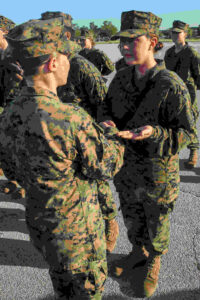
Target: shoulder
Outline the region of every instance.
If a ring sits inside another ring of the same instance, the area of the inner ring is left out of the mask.
[[[165,56],[171,54],[172,52],[173,54],[175,50],[175,46],[171,46],[173,47],[168,48],[165,53]]]
[[[73,68],[71,69],[77,68],[81,68],[83,70],[92,69],[96,68],[95,67],[89,60],[82,56],[78,54],[76,55],[71,59],[70,64],[70,69]]]
[[[160,71],[158,77],[156,85],[157,85],[160,90],[164,91],[169,91],[173,94],[182,95],[188,94],[187,88],[185,84],[181,78],[174,72],[167,69],[165,69]]]
[[[188,53],[190,53],[191,56],[194,56],[199,58],[200,57],[200,53],[199,55],[198,51],[195,50],[192,46],[188,45],[186,48]]]

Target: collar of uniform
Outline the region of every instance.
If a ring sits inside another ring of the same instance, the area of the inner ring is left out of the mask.
[[[175,55],[179,55],[179,53],[180,53],[184,50],[189,46],[187,42],[186,42],[182,49],[178,52],[175,52],[175,48],[176,50],[175,46],[174,44],[174,49]]]
[[[133,79],[134,85],[136,85],[139,89],[140,90],[144,88],[146,84],[149,80],[153,80],[153,79],[157,74],[157,73],[166,68],[165,65],[164,61],[159,59],[155,59],[156,61],[156,65],[148,71],[148,72],[145,76],[141,78],[137,78],[137,74],[134,66],[133,75]]]
[[[22,88],[22,90],[21,94],[24,95],[40,96],[44,96],[57,101],[60,101],[57,95],[51,91],[47,89],[36,87],[28,87],[26,86]]]
[[[152,80],[157,74],[157,73],[166,68],[164,60],[156,59],[155,59],[157,63],[153,68],[149,70],[148,76],[148,80]]]

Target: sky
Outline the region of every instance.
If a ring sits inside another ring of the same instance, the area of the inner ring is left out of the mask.
[[[133,10],[150,11],[157,15],[176,12],[196,10],[200,9],[200,0],[178,0],[180,1],[172,0],[133,0],[64,0],[30,0],[32,1],[24,0],[1,0],[0,11],[0,15],[4,15],[12,20],[17,24],[22,23],[30,19],[39,18],[41,13],[47,11],[62,11],[71,14],[74,20],[83,19],[99,19],[116,18],[120,19],[121,13],[123,11]]]

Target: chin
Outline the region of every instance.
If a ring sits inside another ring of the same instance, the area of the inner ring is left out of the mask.
[[[134,65],[138,64],[138,62],[133,60],[134,61],[126,61],[126,64],[129,65]]]

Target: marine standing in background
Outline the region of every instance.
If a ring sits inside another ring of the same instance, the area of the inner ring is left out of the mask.
[[[107,274],[105,231],[101,210],[99,206],[97,188],[97,180],[106,180],[113,177],[122,165],[124,148],[115,135],[119,131],[105,123],[101,124],[105,129],[96,124],[86,111],[74,104],[65,104],[60,101],[57,95],[57,87],[66,83],[70,65],[68,58],[77,48],[72,41],[67,40],[63,17],[46,20],[31,20],[14,28],[9,33],[7,37],[13,50],[13,54],[19,61],[22,66],[27,85],[22,88],[20,96],[7,106],[0,117],[0,159],[5,174],[16,179],[26,192],[26,221],[32,242],[43,255],[49,266],[49,271],[56,296],[60,299],[87,299],[100,300]]]
[[[106,54],[98,49],[94,48],[95,44],[93,35],[87,30],[82,30],[81,32],[81,36],[79,37],[81,46],[82,46],[82,50],[78,53],[90,61],[95,65],[102,75],[103,76],[109,75],[110,73],[114,71],[114,65],[113,63]]]
[[[167,50],[164,58],[166,66],[166,68],[175,72],[176,72],[185,83],[189,91],[191,99],[192,109],[196,123],[199,115],[196,92],[197,89],[200,89],[200,55],[193,47],[189,46],[186,40],[189,25],[176,19],[173,23],[173,27],[171,31],[172,42],[173,41],[175,45]],[[188,161],[184,164],[186,168],[190,169],[195,167],[197,163],[198,157],[199,144],[197,128],[195,126],[195,137],[191,143],[186,147],[191,150]]]
[[[105,106],[105,114],[102,120],[112,120],[121,131],[117,135],[126,140],[124,163],[118,174],[114,177],[114,182],[119,195],[124,221],[128,231],[128,237],[133,247],[132,251],[123,264],[117,265],[116,275],[123,276],[127,267],[130,271],[130,277],[132,268],[140,266],[137,270],[138,274],[144,271],[143,296],[150,297],[155,292],[158,282],[161,258],[168,250],[170,238],[170,214],[173,210],[179,191],[180,176],[179,171],[179,151],[191,142],[194,136],[194,121],[191,106],[190,96],[186,86],[177,74],[166,69],[163,61],[154,59],[154,53],[163,46],[158,42],[159,28],[162,19],[151,12],[132,11],[123,12],[121,18],[121,30],[112,39],[120,39],[123,57],[129,66],[118,71],[110,85],[104,102]]]
[[[70,67],[67,84],[58,88],[58,95],[62,102],[67,103],[75,103],[79,105],[83,108],[97,121],[100,108],[105,97],[107,90],[106,84],[103,80],[100,72],[91,62],[81,55],[76,54],[70,56]],[[106,227],[106,235],[107,251],[112,252],[116,246],[117,238],[119,234],[119,230],[117,222],[115,218],[117,215],[117,207],[108,181],[102,181],[98,180],[98,195],[99,201]],[[40,19],[48,20],[46,19],[62,16],[64,19],[67,39],[69,40],[75,35],[72,26],[72,17],[68,14],[61,12],[43,12]],[[77,43],[76,47],[81,47]]]

